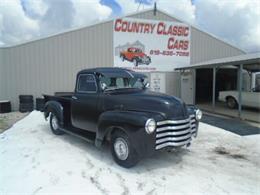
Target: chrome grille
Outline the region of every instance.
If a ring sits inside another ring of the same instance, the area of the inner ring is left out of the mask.
[[[192,136],[196,134],[196,124],[195,115],[190,115],[189,118],[181,120],[169,120],[161,121],[157,122],[156,137],[156,149],[160,149],[169,146],[183,146],[189,143],[190,143]]]

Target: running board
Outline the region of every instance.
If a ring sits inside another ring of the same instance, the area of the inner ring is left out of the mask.
[[[84,140],[90,143],[95,143],[95,133],[85,132],[87,131],[75,129],[71,130],[68,130],[60,127],[60,130],[66,133],[74,136]]]

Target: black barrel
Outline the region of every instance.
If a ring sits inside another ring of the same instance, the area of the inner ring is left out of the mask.
[[[1,101],[0,99],[0,113],[7,113],[11,112],[11,102],[8,100],[3,100]]]
[[[22,112],[29,112],[33,111],[34,107],[34,105],[33,96],[31,95],[19,95],[19,111]]]
[[[45,102],[44,98],[36,98],[36,110],[39,111],[43,111],[45,103]]]

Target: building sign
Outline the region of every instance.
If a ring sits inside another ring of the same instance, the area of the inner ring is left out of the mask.
[[[129,18],[122,18],[114,20],[113,32],[114,30],[114,66],[128,68],[137,71],[149,72],[154,71],[173,71],[177,67],[181,67],[190,65],[190,27],[184,23],[174,22],[169,22],[154,20],[149,20]]]
[[[151,73],[151,90],[153,91],[162,93],[166,93],[165,84],[165,74],[163,73]]]

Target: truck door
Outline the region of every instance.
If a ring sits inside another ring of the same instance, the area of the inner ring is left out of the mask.
[[[71,109],[71,115],[72,125],[75,127],[85,130],[96,132],[97,128],[98,113],[97,106],[98,101],[99,97],[98,89],[95,75],[86,73],[88,74],[83,73],[85,74],[80,74],[77,79],[75,94],[72,98]]]

